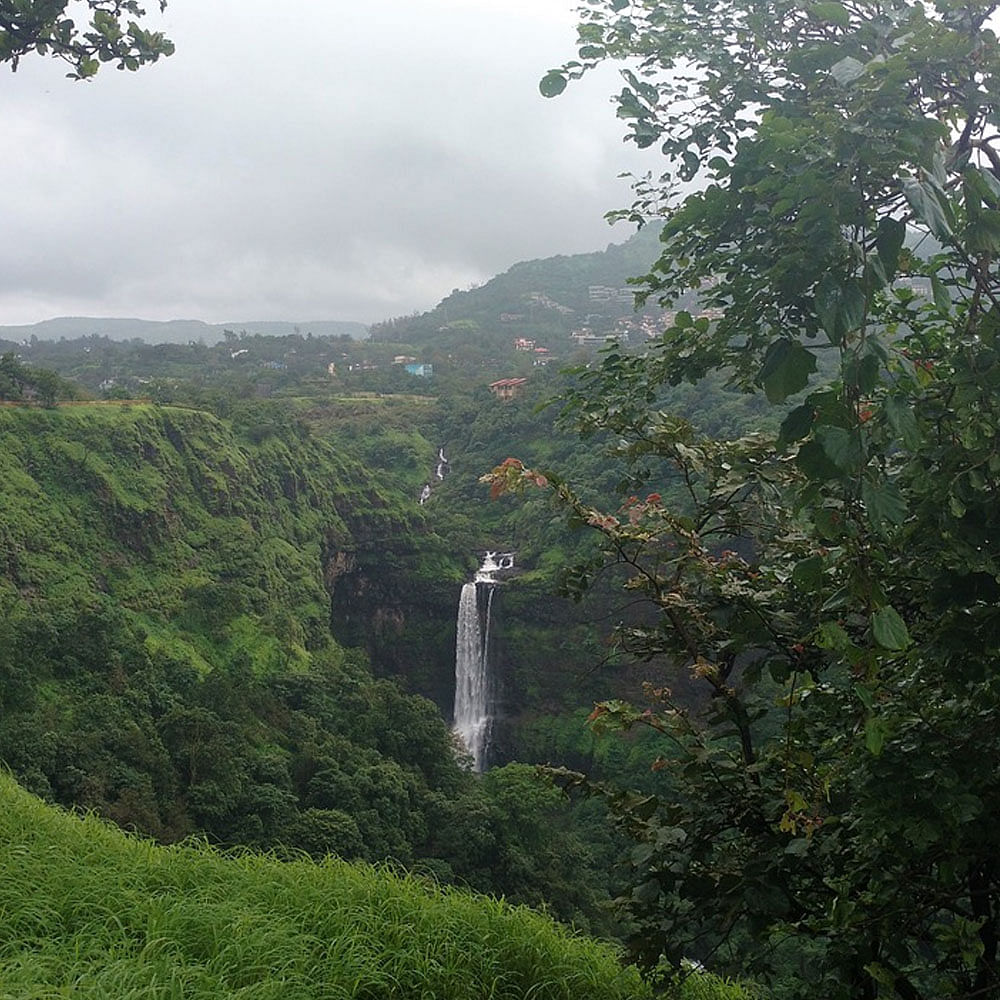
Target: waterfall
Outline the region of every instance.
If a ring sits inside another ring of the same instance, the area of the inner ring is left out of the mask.
[[[480,620],[478,585],[475,581],[463,585],[459,603],[456,648],[456,677],[454,727],[464,746],[472,755],[474,771],[480,772],[484,769],[489,726],[488,658],[485,643],[488,639],[488,626]],[[489,587],[487,601],[491,603],[493,587]]]
[[[443,480],[445,477],[445,472],[450,463],[444,453],[442,444],[439,448],[436,467],[435,471],[435,475],[438,480]]]
[[[474,771],[481,772],[486,769],[494,712],[494,692],[489,660],[490,630],[494,596],[497,585],[495,573],[513,568],[514,558],[512,553],[487,552],[473,580],[463,585],[459,601],[456,646],[454,730],[472,757]]]

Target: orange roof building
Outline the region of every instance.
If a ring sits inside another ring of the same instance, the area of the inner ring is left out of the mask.
[[[514,398],[521,390],[528,379],[523,378],[511,378],[498,380],[490,384],[489,389],[497,398],[505,401]]]

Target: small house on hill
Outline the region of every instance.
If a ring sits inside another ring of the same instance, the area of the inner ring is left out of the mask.
[[[520,392],[528,380],[522,377],[520,378],[509,378],[496,381],[490,384],[489,389],[498,399],[505,401],[512,399]]]

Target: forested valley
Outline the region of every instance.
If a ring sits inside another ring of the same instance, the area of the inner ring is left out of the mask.
[[[571,382],[562,366],[596,359],[598,347],[573,344],[574,311],[565,306],[548,340],[561,363],[543,363],[515,343],[540,329],[495,320],[492,339],[465,331],[465,351],[454,350],[457,323],[424,337],[428,317],[413,318],[414,341],[230,332],[217,344],[157,345],[98,336],[2,343],[0,428],[3,631],[0,758],[24,787],[49,802],[96,814],[167,845],[197,835],[220,847],[253,847],[291,860],[302,853],[400,865],[425,878],[535,906],[582,931],[616,939],[622,929],[608,902],[620,889],[617,862],[627,843],[599,801],[571,803],[535,766],[555,763],[641,786],[659,752],[651,739],[597,739],[584,720],[602,696],[638,694],[641,674],[616,652],[610,635],[617,619],[636,616],[613,571],[584,594],[566,571],[597,558],[590,532],[570,529],[550,498],[492,498],[481,476],[512,454],[573,475],[596,502],[613,503],[627,471],[602,440],[583,441],[561,423],[556,399]],[[455,695],[456,615],[459,591],[489,549],[514,552],[517,570],[499,591],[494,650],[499,702],[487,773],[473,775],[449,727]],[[518,309],[562,274],[564,298],[586,308],[589,285],[625,280],[617,245],[604,254],[534,263],[529,291],[488,286],[465,293],[482,317]],[[686,407],[715,429],[737,429],[762,411],[750,397],[723,391],[688,393]],[[500,374],[525,379],[519,395],[503,401],[489,390]],[[427,358],[434,375],[408,374],[399,356]],[[630,316],[627,300],[608,310]],[[575,298],[564,287],[575,270]]]
[[[0,672],[1,848],[0,996],[615,997],[968,1000],[1000,996],[1000,718],[997,503],[1000,480],[1000,53],[992,4],[730,3],[593,0],[580,9],[577,56],[542,77],[540,93],[553,99],[606,61],[624,66],[614,105],[632,143],[663,153],[664,173],[635,180],[633,206],[613,214],[639,231],[602,252],[525,262],[481,285],[451,292],[433,311],[377,322],[363,336],[255,324],[184,344],[112,339],[102,327],[55,341],[22,332],[0,346]],[[112,60],[131,70],[171,53],[171,42],[116,19],[96,1],[95,34],[35,35],[34,49],[0,20],[0,62],[53,48],[84,79]],[[465,695],[477,685],[484,699],[470,723]]]

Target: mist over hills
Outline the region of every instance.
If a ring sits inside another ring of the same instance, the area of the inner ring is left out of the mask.
[[[226,329],[238,333],[284,336],[295,334],[322,336],[349,336],[358,340],[367,335],[367,327],[359,322],[326,320],[305,322],[275,321],[231,322],[211,324],[198,320],[154,321],[132,318],[58,317],[33,324],[0,326],[0,340],[16,342],[27,340],[34,336],[41,340],[75,339],[91,335],[125,341],[138,338],[149,344],[203,342],[208,346],[223,340]]]
[[[466,289],[454,289],[435,308],[423,313],[390,319],[370,326],[371,340],[420,342],[446,342],[449,328],[462,339],[472,334],[485,340],[494,335],[506,341],[514,328],[522,335],[560,338],[582,325],[611,328],[615,320],[634,311],[633,294],[629,281],[648,272],[662,251],[659,237],[661,226],[651,224],[631,234],[622,242],[609,243],[604,249],[582,254],[560,255],[519,262],[485,282]]]
[[[195,319],[161,321],[116,317],[58,317],[32,324],[0,325],[0,340],[16,344],[36,338],[43,341],[70,340],[94,336],[123,342],[138,339],[148,344],[172,344],[203,343],[209,347],[224,340],[227,333],[283,337],[296,334],[320,337],[349,336],[353,338],[432,340],[445,324],[460,319],[473,322],[484,332],[502,322],[518,324],[525,332],[546,334],[584,322],[589,312],[603,308],[593,300],[592,286],[608,286],[623,293],[612,303],[615,316],[631,310],[631,294],[624,295],[626,280],[646,272],[659,254],[658,226],[650,226],[621,241],[589,253],[555,256],[519,262],[480,285],[451,291],[434,309],[369,325],[352,321],[322,320],[294,322],[286,320],[210,323]]]

